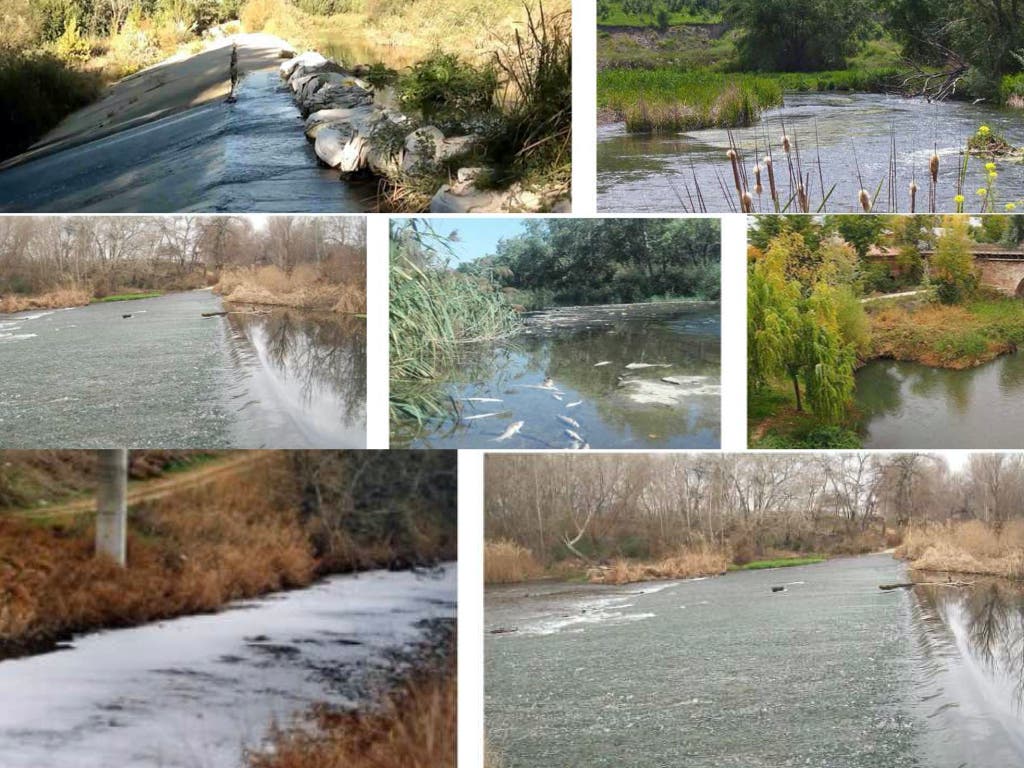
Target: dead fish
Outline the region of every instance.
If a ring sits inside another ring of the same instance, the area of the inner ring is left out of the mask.
[[[570,429],[565,429],[564,432],[570,439],[581,444],[581,445],[585,444],[585,440],[576,432]]]
[[[524,388],[537,389],[539,390],[555,392],[559,394],[563,394],[560,390],[553,386],[537,385],[523,385]]]
[[[702,381],[705,377],[694,376],[688,377],[680,377],[668,376],[660,378],[662,382],[678,385],[694,384]]]
[[[563,423],[578,430],[580,428],[580,424],[572,418],[560,414],[555,417]]]
[[[644,369],[656,367],[671,367],[671,364],[660,364],[638,363],[630,363],[625,366],[626,369],[634,370],[639,369]]]
[[[498,398],[476,397],[469,397],[465,398],[462,398],[463,401],[468,402],[503,402],[503,400]]]
[[[554,384],[553,380],[549,377],[548,377],[544,379],[543,386],[550,388],[554,388]]]
[[[577,401],[570,403],[566,404],[566,408],[572,408],[581,405],[583,401],[582,400],[578,401]]]
[[[525,422],[523,421],[518,421],[509,425],[502,434],[502,435],[494,439],[494,441],[503,441],[511,437],[520,431]]]
[[[611,363],[611,361],[602,361],[597,363],[592,367],[599,367],[612,364]]]
[[[488,412],[490,413],[478,414],[463,417],[463,421],[469,421],[491,417],[498,416],[503,412]]]
[[[552,393],[552,397],[558,401],[562,401],[563,399],[562,395],[558,393]]]

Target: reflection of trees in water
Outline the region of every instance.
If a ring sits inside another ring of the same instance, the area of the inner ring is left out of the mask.
[[[297,382],[304,406],[310,409],[317,401],[328,397],[340,404],[348,426],[361,420],[366,398],[366,345],[365,322],[360,318],[340,317],[334,314],[301,312],[289,309],[274,311],[267,315],[235,314],[228,316],[253,344],[264,349],[269,363],[289,380]]]
[[[1014,392],[1018,393],[1024,390],[1024,353],[1018,352],[1008,356],[1001,358],[999,362],[999,386],[1002,391],[1008,393]]]
[[[954,624],[962,624],[968,643],[968,650],[993,677],[1008,680],[1012,689],[1013,703],[1019,714],[1024,712],[1024,591],[996,580],[982,580],[972,588],[959,589],[937,586],[919,586],[916,590],[926,609],[926,614],[941,621],[945,629]]]

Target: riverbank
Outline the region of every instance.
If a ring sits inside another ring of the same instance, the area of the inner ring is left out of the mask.
[[[298,468],[287,452],[245,452],[229,472],[216,472],[216,465],[191,469],[169,488],[137,499],[129,516],[127,569],[93,554],[92,502],[40,512],[37,498],[30,515],[0,514],[0,658],[49,650],[74,634],[103,628],[133,626],[171,617],[216,611],[230,602],[271,592],[308,586],[325,574],[392,566],[406,567],[454,558],[454,539],[440,521],[414,511],[422,504],[418,499],[395,499],[415,519],[416,535],[341,527],[328,532],[326,520],[303,515]],[[8,469],[7,484],[17,489],[28,474]],[[54,467],[40,466],[36,471],[48,477],[57,473]]]
[[[457,684],[454,627],[442,628],[441,636],[429,639],[413,652],[407,661],[411,666],[402,679],[392,683],[372,701],[355,710],[340,709],[317,705],[290,727],[274,727],[269,738],[271,748],[248,755],[249,768],[454,768],[456,760],[457,716]]]
[[[895,556],[907,561],[910,568],[917,571],[924,571],[996,576],[1024,582],[1024,523],[1017,521],[1008,522],[999,531],[979,521],[970,521],[965,523],[927,524],[912,527],[906,532],[902,545],[896,549]]]
[[[327,311],[346,314],[366,314],[365,279],[359,276],[351,283],[341,284],[330,281],[315,265],[300,265],[288,273],[275,266],[227,269],[222,271],[213,291],[221,296],[226,303],[239,304],[264,305]]]

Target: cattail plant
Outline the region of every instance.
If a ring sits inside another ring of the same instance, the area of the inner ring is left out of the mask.
[[[860,204],[864,212],[870,212],[872,207],[871,198],[866,189],[861,188],[858,196]]]
[[[773,201],[775,213],[779,213],[780,209],[778,194],[775,179],[772,159],[769,154],[763,158],[763,163],[766,169],[768,177],[770,193]]]
[[[912,214],[916,212],[916,197],[918,189],[918,186],[915,181],[911,181],[909,186],[910,202],[910,213]]]
[[[929,199],[929,213],[935,213],[937,206],[937,184],[939,165],[939,157],[937,153],[937,148],[933,146],[933,153],[929,163],[930,180]]]
[[[761,164],[755,163],[753,170],[755,181],[754,191],[759,196],[763,194],[763,189],[761,175]]]

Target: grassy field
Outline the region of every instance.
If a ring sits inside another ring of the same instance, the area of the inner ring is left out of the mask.
[[[625,121],[628,129],[636,132],[693,130],[708,127],[741,127],[756,121],[763,110],[782,103],[782,89],[772,79],[758,75],[728,75],[706,71],[685,72],[667,69],[652,70],[606,70],[598,73],[598,107],[609,111]]]
[[[644,27],[656,26],[658,22],[656,14],[642,14],[630,13],[623,8],[621,0],[610,0],[607,4],[608,13],[598,16],[598,26],[617,26]],[[665,21],[668,26],[677,26],[698,23],[716,23],[721,21],[721,14],[709,13],[694,13],[687,8],[676,12],[666,12]]]

